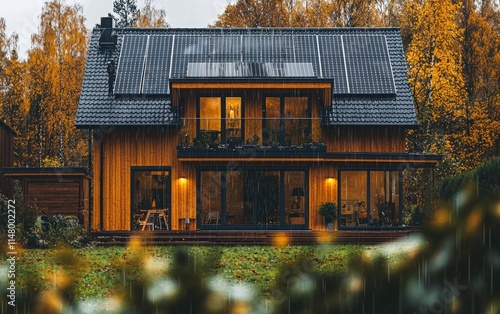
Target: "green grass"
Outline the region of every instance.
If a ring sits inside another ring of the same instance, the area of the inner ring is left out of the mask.
[[[21,288],[26,287],[30,282],[40,289],[46,289],[62,278],[62,264],[71,265],[70,272],[76,280],[74,295],[76,301],[111,296],[130,279],[145,278],[152,279],[167,275],[172,264],[172,259],[176,250],[182,249],[188,252],[195,271],[205,278],[217,276],[232,282],[242,282],[252,284],[259,294],[265,295],[270,292],[279,279],[283,267],[302,261],[302,267],[308,267],[320,273],[346,272],[350,258],[370,247],[351,245],[326,245],[324,246],[285,246],[281,247],[265,246],[209,247],[148,247],[135,250],[123,247],[96,247],[71,250],[72,254],[61,255],[61,250],[25,250],[20,252],[17,268],[17,280]]]

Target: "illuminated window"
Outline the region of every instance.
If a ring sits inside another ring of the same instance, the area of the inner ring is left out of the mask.
[[[230,140],[241,143],[243,137],[242,114],[242,97],[200,97],[199,99],[198,134],[205,137],[210,142],[225,143]]]

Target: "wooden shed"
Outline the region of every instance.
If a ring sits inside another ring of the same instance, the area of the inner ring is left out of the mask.
[[[26,199],[38,210],[49,215],[55,215],[59,214],[78,217],[79,223],[88,228],[90,206],[90,184],[91,176],[88,168],[4,168],[3,171],[6,177],[14,179],[20,179]]]

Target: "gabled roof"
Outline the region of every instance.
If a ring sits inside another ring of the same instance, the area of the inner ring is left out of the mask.
[[[176,117],[170,101],[170,82],[182,80],[210,81],[223,79],[230,80],[273,80],[288,81],[333,80],[333,102],[329,117],[331,125],[394,125],[411,127],[417,124],[413,100],[407,79],[407,67],[399,30],[394,28],[340,28],[318,29],[308,28],[228,29],[115,29],[117,44],[113,49],[100,49],[99,40],[103,29],[97,28],[93,30],[76,121],[77,127],[93,127],[103,125],[173,125]],[[116,72],[113,94],[108,96],[108,77],[107,66],[110,59],[115,62]]]

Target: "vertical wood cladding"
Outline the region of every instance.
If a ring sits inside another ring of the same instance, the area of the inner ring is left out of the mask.
[[[203,162],[180,161],[177,157],[176,145],[181,141],[180,129],[175,127],[130,127],[126,128],[116,128],[103,135],[94,145],[94,201],[93,228],[107,230],[131,230],[131,167],[148,166],[171,166],[171,230],[183,229],[184,225],[179,225],[179,218],[196,218],[196,166],[223,165],[227,163],[210,160]],[[367,127],[363,128],[333,127],[320,129],[319,122],[315,127],[313,123],[313,140],[320,140],[327,144],[327,150],[331,152],[405,152],[405,138],[404,129],[395,127]],[[263,97],[269,94],[276,95],[295,95],[289,90],[215,90],[188,89],[174,92],[175,101],[183,104],[183,113],[186,124],[181,130],[189,132],[189,142],[196,136],[196,117],[197,97],[202,96],[241,96],[244,104],[245,134],[244,140],[256,134],[262,139],[261,121]],[[337,201],[337,166],[332,163],[314,160],[302,162],[284,159],[280,162],[267,163],[262,161],[244,161],[245,166],[252,167],[261,165],[278,167],[287,166],[307,166],[309,171],[309,229],[318,230],[325,230],[323,218],[318,215],[318,208],[321,203],[329,201]],[[300,92],[294,92],[298,95],[308,94],[311,98],[311,118],[319,118],[320,100],[324,95],[322,90],[309,90]]]

